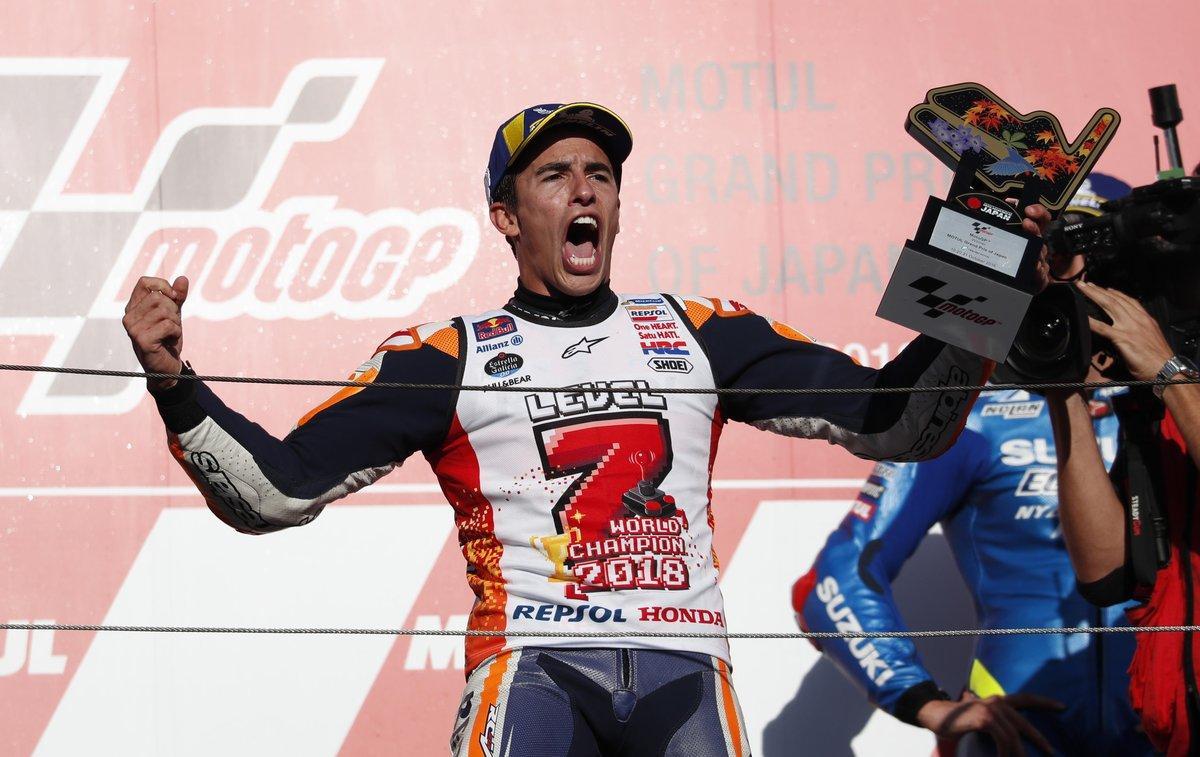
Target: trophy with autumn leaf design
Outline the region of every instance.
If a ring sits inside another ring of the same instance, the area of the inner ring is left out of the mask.
[[[1006,357],[1037,288],[1037,265],[1043,241],[1022,229],[1025,206],[1038,202],[1055,214],[1065,207],[1116,132],[1121,116],[1109,107],[1098,110],[1075,141],[1068,143],[1058,118],[1044,110],[1022,114],[981,84],[965,83],[931,89],[923,102],[909,110],[905,130],[955,172],[947,199],[930,197],[914,239],[906,241],[876,315],[1002,363]]]

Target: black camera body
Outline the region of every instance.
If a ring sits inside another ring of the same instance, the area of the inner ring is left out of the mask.
[[[1084,254],[1089,281],[1104,287],[1116,288],[1140,299],[1158,294],[1160,273],[1164,267],[1188,262],[1177,258],[1195,255],[1200,249],[1200,177],[1181,177],[1135,188],[1128,197],[1104,203],[1101,207],[1105,214],[1069,224],[1055,222],[1048,233],[1048,244],[1058,253],[1066,255]]]

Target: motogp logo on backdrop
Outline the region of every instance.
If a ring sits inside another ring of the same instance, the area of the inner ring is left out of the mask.
[[[190,277],[186,316],[215,321],[247,316],[260,320],[401,317],[415,312],[430,294],[449,288],[463,276],[477,253],[480,233],[474,215],[461,208],[437,207],[420,212],[391,206],[365,213],[344,207],[337,194],[311,195],[275,186],[295,145],[337,141],[354,126],[384,62],[379,59],[313,59],[293,67],[279,88],[260,97],[265,107],[240,103],[185,111],[165,126],[146,157],[131,191],[89,194],[67,190],[83,153],[112,152],[100,165],[110,171],[125,170],[122,146],[90,144],[100,118],[121,119],[125,113],[108,113],[110,101],[124,75],[127,61],[118,59],[0,58],[0,100],[9,146],[0,143],[0,303],[0,335],[53,336],[43,365],[136,369],[120,321],[127,296],[139,276]],[[17,409],[22,414],[117,414],[129,411],[144,398],[140,381],[38,374]],[[371,179],[349,175],[328,183],[334,187]],[[404,156],[379,156],[379,163],[404,162]],[[36,284],[60,276],[52,291]],[[331,165],[324,169],[334,174],[344,167]]]

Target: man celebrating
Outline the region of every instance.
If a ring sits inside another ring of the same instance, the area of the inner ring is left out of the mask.
[[[219,518],[239,531],[263,533],[309,522],[328,503],[373,482],[418,450],[428,459],[455,514],[475,601],[469,628],[497,635],[467,638],[467,685],[451,740],[455,755],[746,755],[747,735],[730,682],[728,646],[721,638],[506,638],[505,631],[721,632],[725,622],[712,545],[709,475],[723,423],[734,419],[790,436],[825,439],[865,458],[913,460],[937,455],[953,441],[974,399],[965,392],[836,395],[661,393],[657,388],[705,391],[720,388],[894,387],[978,384],[992,367],[979,357],[921,336],[883,370],[870,369],[732,301],[661,294],[617,295],[607,284],[619,222],[621,167],[633,147],[630,131],[617,115],[593,103],[529,107],[498,129],[485,179],[491,221],[512,247],[520,273],[515,295],[503,308],[396,331],[354,375],[358,381],[565,388],[555,392],[344,389],[305,417],[280,441],[222,403],[205,384],[194,380],[152,382],[150,387],[169,433],[170,448]],[[140,361],[149,372],[190,372],[180,359],[186,278],[142,278],[132,293],[124,322]],[[1050,215],[1033,205],[1024,224],[1035,231]]]

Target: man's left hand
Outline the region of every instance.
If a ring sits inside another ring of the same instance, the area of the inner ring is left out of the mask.
[[[1025,216],[1022,220],[1022,229],[1028,233],[1038,236],[1043,236],[1045,231],[1053,219],[1047,208],[1040,204],[1027,205],[1024,211]],[[1036,270],[1037,286],[1036,292],[1039,293],[1045,289],[1051,281],[1049,258],[1049,248],[1043,244]],[[1007,200],[1010,204],[1017,206],[1016,198]]]
[[[1045,231],[1053,219],[1049,211],[1042,204],[1031,204],[1024,209],[1025,217],[1022,221],[1022,227],[1027,232],[1039,236],[1043,236]],[[1049,249],[1043,243],[1037,267],[1037,291],[1041,293],[1051,281],[1049,259]]]
[[[1113,321],[1111,325],[1089,317],[1090,329],[1098,335],[1109,339],[1120,353],[1129,371],[1135,380],[1153,380],[1166,363],[1174,354],[1157,323],[1137,300],[1121,292],[1081,281],[1078,288],[1081,293],[1104,310]]]

